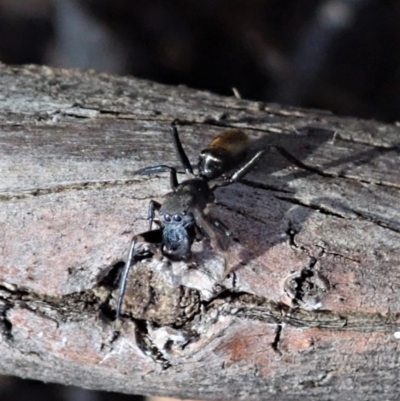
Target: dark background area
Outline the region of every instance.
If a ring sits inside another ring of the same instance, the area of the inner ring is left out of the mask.
[[[91,68],[101,71],[144,78],[173,85],[181,84],[225,95],[233,95],[232,88],[236,88],[243,98],[307,107],[328,109],[336,113],[393,122],[400,120],[400,1],[395,0],[146,0],[0,0],[0,62],[12,64],[35,63],[66,67]],[[74,388],[43,384],[11,378],[0,378],[0,401],[107,401],[124,401],[136,399],[128,396],[86,391]]]
[[[70,67],[89,68],[124,75],[128,74],[168,84],[181,84],[231,96],[233,87],[237,88],[243,98],[294,105],[327,109],[343,115],[351,115],[388,121],[397,121],[400,117],[400,2],[396,0],[192,0],[0,0],[0,60],[11,64],[34,63]]]

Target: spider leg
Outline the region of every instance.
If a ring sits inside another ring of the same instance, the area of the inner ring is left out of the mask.
[[[128,255],[128,259],[125,265],[123,273],[121,278],[118,297],[116,313],[116,317],[117,321],[120,318],[123,300],[126,289],[127,281],[131,267],[132,267],[135,257],[135,247],[137,242],[144,242],[149,243],[152,253],[161,255],[161,250],[156,245],[161,243],[162,239],[162,229],[155,229],[157,230],[148,231],[141,234],[136,235],[132,238],[130,246]]]
[[[214,220],[214,223],[210,222],[209,218],[198,208],[194,208],[193,213],[196,223],[206,235],[210,240],[213,247],[217,249],[223,253],[224,261],[224,276],[226,275],[225,273],[228,269],[228,263],[227,252],[225,248],[221,243],[219,239],[217,234],[214,229],[213,224],[218,228],[222,227],[226,228],[226,226],[218,220]]]
[[[267,151],[267,148],[259,151],[248,161],[237,169],[229,176],[225,178],[221,179],[217,179],[210,182],[210,187],[212,191],[219,187],[225,186],[238,181],[242,178],[257,164],[259,160]]]
[[[261,150],[256,153],[251,159],[232,174],[229,180],[231,182],[235,182],[239,180],[245,176],[258,162],[261,157],[266,153],[266,150]]]
[[[152,229],[152,226],[154,221],[155,213],[156,210],[159,211],[161,207],[161,205],[159,202],[152,200],[150,200],[148,208],[148,214],[147,218],[151,221],[149,221],[149,231],[153,230]]]
[[[183,148],[181,143],[176,125],[177,121],[179,120],[174,120],[170,125],[170,131],[172,136],[175,149],[177,153],[179,159],[186,173],[188,173],[193,174],[193,170],[190,162]]]
[[[259,160],[264,154],[272,149],[276,150],[286,159],[290,162],[296,165],[297,162],[292,155],[280,146],[272,145],[265,149],[258,151],[250,160],[240,167],[230,176],[222,179],[218,178],[210,181],[210,187],[212,191],[219,187],[228,185],[232,183],[236,182],[242,178],[256,165]]]
[[[171,189],[175,191],[178,185],[177,175],[176,168],[165,165],[157,165],[155,166],[146,167],[135,171],[134,170],[133,174],[140,175],[147,175],[169,171],[170,173],[170,183]]]

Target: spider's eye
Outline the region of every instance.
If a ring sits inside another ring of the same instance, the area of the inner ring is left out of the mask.
[[[164,221],[169,222],[171,222],[171,215],[167,214],[166,213],[163,217]]]
[[[182,219],[181,215],[177,214],[176,213],[173,217],[174,222],[181,222],[182,220]]]
[[[209,169],[213,169],[218,165],[213,161],[208,161],[207,166]]]
[[[206,170],[210,172],[218,172],[221,168],[221,161],[213,158],[212,160],[211,158],[206,160],[205,169]]]

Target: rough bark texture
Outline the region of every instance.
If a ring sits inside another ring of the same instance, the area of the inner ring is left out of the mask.
[[[297,109],[218,96],[181,87],[169,87],[145,81],[86,72],[35,67],[13,68],[1,66],[0,87],[0,310],[1,314],[0,367],[1,373],[113,391],[205,399],[286,400],[329,400],[333,399],[396,400],[399,394],[400,268],[400,173],[399,130],[396,126],[335,116],[321,111]],[[114,325],[116,279],[125,259],[131,236],[147,229],[147,203],[152,198],[160,201],[169,188],[167,175],[139,177],[130,174],[134,169],[158,163],[178,165],[167,128],[172,119],[180,119],[182,140],[193,162],[210,139],[226,127],[243,127],[253,140],[253,150],[277,143],[288,151],[287,158],[272,149],[242,182],[218,190],[211,211],[230,227],[234,238],[229,249],[229,266],[235,272],[222,282],[222,257],[206,243],[196,243],[194,257],[199,267],[187,269],[184,263],[171,264],[151,258],[138,263],[130,276],[121,325]]]

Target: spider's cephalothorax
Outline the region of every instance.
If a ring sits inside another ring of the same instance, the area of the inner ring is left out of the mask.
[[[172,191],[165,195],[163,205],[155,201],[150,201],[148,211],[149,231],[134,236],[132,240],[127,261],[121,281],[117,307],[116,318],[120,316],[123,298],[126,287],[127,278],[135,257],[135,247],[137,242],[143,242],[148,243],[150,252],[159,256],[163,255],[172,260],[189,260],[191,256],[191,247],[195,239],[209,238],[213,247],[223,251],[225,256],[225,249],[215,229],[229,238],[231,232],[222,222],[208,215],[208,205],[214,201],[214,189],[237,181],[246,175],[266,151],[260,150],[250,159],[242,163],[245,158],[250,141],[248,137],[243,131],[236,129],[226,130],[214,138],[207,148],[200,152],[198,163],[198,175],[194,174],[191,164],[182,146],[176,126],[176,121],[171,123],[170,130],[178,157],[186,173],[190,178],[178,184],[176,168],[165,165],[159,165],[136,170],[134,174],[146,175],[168,171],[170,175],[170,184]],[[153,229],[153,223],[157,224],[159,228]],[[156,210],[158,214],[158,219],[154,219]]]

